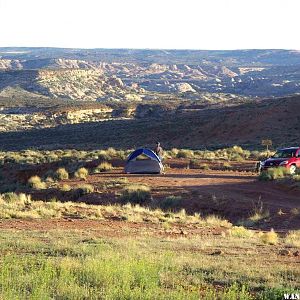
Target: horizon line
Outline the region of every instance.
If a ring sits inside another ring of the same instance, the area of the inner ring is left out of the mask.
[[[50,49],[79,50],[149,50],[158,51],[156,50],[165,51],[261,51],[268,50],[277,51],[275,50],[282,51],[293,51],[300,52],[300,49],[288,48],[245,48],[221,49],[191,48],[151,48],[147,47],[143,48],[127,47],[86,47],[88,48],[80,47],[72,47],[50,46],[0,46],[0,49],[7,49],[12,48],[17,49],[15,48],[24,49]]]

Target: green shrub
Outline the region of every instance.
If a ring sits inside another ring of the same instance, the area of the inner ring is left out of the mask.
[[[78,178],[86,180],[87,177],[89,173],[87,169],[83,167],[79,168],[74,174],[74,175],[77,179]]]
[[[281,179],[289,175],[289,172],[287,168],[281,167],[277,167],[279,168],[270,168],[266,170],[261,172],[259,176],[259,180],[266,181],[270,180],[274,180]]]
[[[38,176],[33,176],[29,178],[28,183],[30,187],[37,190],[44,189],[46,188],[46,186],[45,182],[42,182],[40,177]]]
[[[194,154],[192,150],[180,149],[182,150],[178,150],[178,152],[176,156],[178,158],[190,158],[194,157]]]
[[[108,171],[113,169],[113,168],[112,164],[111,164],[107,162],[103,162],[97,166],[94,170],[94,173],[98,173]]]
[[[133,185],[129,185],[124,188],[121,195],[121,199],[120,199],[122,203],[129,203],[140,204],[144,204],[150,201],[151,199],[150,187],[146,186],[147,185],[135,184],[131,184]]]
[[[69,175],[65,168],[59,168],[55,173],[55,178],[59,180],[65,180],[69,179]]]
[[[164,210],[168,210],[172,211],[177,210],[181,207],[182,203],[182,198],[181,196],[177,196],[171,195],[162,200],[159,204],[160,207]]]

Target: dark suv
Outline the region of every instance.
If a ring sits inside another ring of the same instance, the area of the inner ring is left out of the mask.
[[[289,169],[290,174],[295,174],[298,167],[299,169],[300,167],[300,147],[290,147],[288,148],[278,149],[275,154],[271,157],[265,160],[260,162],[258,167],[260,171],[267,170],[268,168],[281,167],[285,167]]]

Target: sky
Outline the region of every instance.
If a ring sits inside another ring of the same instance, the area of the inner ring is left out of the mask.
[[[18,46],[39,47],[96,48],[143,48],[166,49],[290,49],[300,50],[299,28],[300,0],[170,0],[27,0],[0,0],[0,47]]]

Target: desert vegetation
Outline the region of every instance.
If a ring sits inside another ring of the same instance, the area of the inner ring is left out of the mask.
[[[291,201],[289,211],[283,207],[279,207],[263,196],[248,198],[248,192],[241,192],[240,183],[253,193],[267,183],[263,180],[258,180],[258,174],[253,173],[256,160],[264,156],[264,152],[246,150],[238,146],[214,150],[166,149],[164,162],[168,167],[165,175],[129,175],[123,173],[124,161],[131,150],[123,150],[111,148],[85,151],[69,149],[57,150],[30,150],[0,153],[1,166],[0,171],[1,188],[0,201],[2,270],[0,295],[5,299],[31,298],[94,299],[152,299],[154,294],[163,299],[269,299],[281,299],[284,292],[295,292],[299,287],[299,273],[295,263],[299,260],[299,230],[295,228],[299,215],[299,207]],[[296,185],[299,174],[292,177],[278,170],[269,182],[275,190],[281,180],[292,180]],[[279,226],[282,222],[288,228],[283,232]],[[286,263],[291,267],[287,270]]]
[[[9,163],[32,164],[49,163],[63,160],[86,161],[95,160],[99,159],[104,161],[112,159],[119,159],[124,160],[132,151],[132,149],[122,150],[118,150],[110,147],[102,150],[93,150],[87,151],[72,149],[46,150],[36,150],[12,151],[0,152],[0,164]],[[209,161],[216,160],[220,160],[225,162],[231,161],[260,160],[271,155],[271,152],[252,150],[254,151],[246,150],[238,146],[215,150],[202,150],[180,149],[173,148],[165,151],[164,155],[166,159],[175,158],[192,159],[191,163],[197,164],[197,160],[205,160]],[[108,165],[103,165],[104,167],[108,167]]]
[[[171,229],[162,229],[164,233],[158,236],[148,227],[134,236],[129,232],[125,238],[119,237],[115,225],[111,223],[111,227],[95,228],[94,232],[86,229],[56,229],[50,227],[48,232],[37,230],[19,230],[1,231],[1,240],[2,270],[0,278],[1,287],[1,296],[6,299],[27,298],[36,298],[99,299],[103,298],[110,299],[123,298],[138,299],[153,299],[153,295],[165,299],[237,299],[281,299],[284,292],[298,292],[299,280],[299,271],[295,264],[291,263],[287,271],[286,262],[278,260],[284,252],[284,240],[280,239],[280,250],[272,244],[261,242],[258,234],[236,234],[238,229],[234,229],[235,234],[221,234],[217,236],[192,236],[179,233],[180,238],[170,237]],[[293,253],[289,247],[287,259],[294,262]],[[259,256],[254,249],[258,246],[263,249]],[[124,223],[123,230],[131,230]]]

